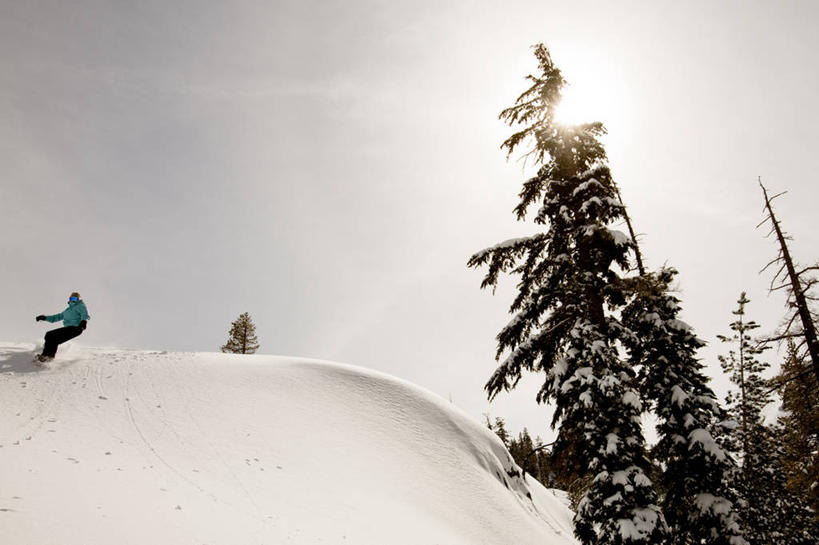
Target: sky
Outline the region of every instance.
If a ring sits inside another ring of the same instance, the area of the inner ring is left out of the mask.
[[[785,315],[781,296],[766,293],[771,274],[758,274],[777,249],[757,225],[763,218],[759,176],[773,192],[789,191],[776,202],[784,226],[794,237],[793,254],[804,263],[814,262],[818,240],[815,219],[819,107],[817,8],[813,2],[428,2],[360,1],[226,2],[0,1],[0,280],[5,291],[0,340],[35,343],[47,329],[33,317],[62,311],[69,292],[80,291],[93,318],[80,340],[84,345],[183,351],[219,351],[236,316],[249,311],[256,324],[262,353],[343,361],[391,373],[437,392],[477,418],[486,412],[548,439],[549,410],[535,404],[536,376],[488,405],[482,387],[494,369],[495,335],[506,322],[515,284],[509,280],[493,295],[479,289],[482,273],[465,267],[470,255],[503,240],[536,232],[535,225],[516,222],[512,212],[520,185],[533,170],[498,148],[510,131],[497,117],[525,88],[525,76],[537,69],[530,46],[545,42],[570,85],[567,92],[578,108],[606,124],[610,165],[636,227],[648,267],[676,266],[685,319],[709,345],[700,353],[722,397],[728,384],[719,371],[717,334],[726,333],[741,290],[748,291],[747,316],[771,332]],[[775,367],[781,356],[766,353]]]

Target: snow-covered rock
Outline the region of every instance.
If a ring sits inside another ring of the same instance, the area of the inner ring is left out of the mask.
[[[33,345],[1,343],[0,358],[0,543],[49,545],[132,544],[216,545],[306,543],[353,544],[573,544],[571,516],[564,499],[529,479],[510,476],[517,468],[496,435],[448,402],[408,382],[373,371],[347,365],[290,358],[199,353],[172,353],[65,347],[47,370],[32,365]]]

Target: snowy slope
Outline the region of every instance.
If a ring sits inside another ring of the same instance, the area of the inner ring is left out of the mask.
[[[241,544],[316,543],[369,545],[398,544],[572,544],[571,514],[559,499],[529,478],[526,483],[505,473],[514,467],[506,450],[491,432],[442,399],[405,381],[353,366],[288,358],[200,353],[166,353],[65,347],[47,370],[31,364],[33,345],[2,343],[0,347],[0,539],[4,545],[175,544]]]

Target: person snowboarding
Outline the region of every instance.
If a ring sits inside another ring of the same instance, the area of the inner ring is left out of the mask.
[[[37,361],[44,363],[53,360],[56,354],[58,345],[63,343],[80,335],[86,328],[89,317],[85,303],[81,300],[79,292],[72,292],[69,298],[68,306],[65,310],[57,314],[48,316],[44,315],[37,315],[36,321],[46,321],[51,323],[63,320],[63,327],[51,330],[46,333],[44,347],[42,353],[36,357]]]

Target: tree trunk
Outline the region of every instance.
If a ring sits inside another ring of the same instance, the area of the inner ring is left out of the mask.
[[[765,200],[765,204],[780,246],[790,282],[795,304],[803,326],[803,332],[811,359],[814,373],[819,381],[819,344],[817,340],[816,331],[800,281],[789,252],[785,237],[776,219],[765,186],[760,182]]]

